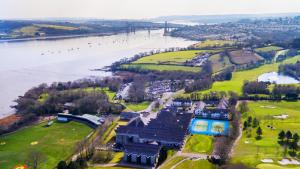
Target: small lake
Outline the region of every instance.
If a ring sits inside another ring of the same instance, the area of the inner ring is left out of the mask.
[[[300,81],[292,77],[284,75],[279,74],[276,72],[268,72],[270,73],[265,73],[259,76],[258,79],[259,82],[268,82],[278,84],[299,84],[300,82]]]

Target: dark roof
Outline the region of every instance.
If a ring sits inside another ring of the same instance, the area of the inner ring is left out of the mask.
[[[139,113],[131,112],[121,112],[120,114],[120,118],[123,119],[129,119],[134,118],[140,116],[140,114]]]
[[[128,144],[124,145],[125,152],[128,153],[141,154],[150,155],[152,155],[150,156],[155,155],[159,153],[161,147],[159,145],[151,144],[137,143],[133,143],[135,144]]]
[[[131,125],[123,126],[118,127],[116,131],[118,133],[123,133],[128,134],[139,135],[140,138],[151,139],[159,141],[178,142],[182,142],[186,133],[187,133],[188,126],[192,117],[192,113],[175,113],[171,111],[163,110],[158,114],[157,118],[150,120],[150,121],[147,125],[143,127],[139,127]]]
[[[229,110],[228,109],[224,109],[214,108],[210,109],[204,108],[203,112],[208,113],[221,113],[222,112],[224,114],[228,114],[229,112]]]

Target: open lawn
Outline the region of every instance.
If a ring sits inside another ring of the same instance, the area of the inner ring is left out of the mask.
[[[160,169],[170,169],[170,168],[186,158],[187,157],[178,156],[177,157],[173,157],[175,158],[168,160],[170,161],[167,161],[160,166]]]
[[[299,59],[300,61],[300,55],[287,59],[282,62],[270,64],[267,64],[254,69],[242,71],[234,72],[233,73],[232,79],[229,81],[218,82],[214,82],[214,83],[211,89],[204,91],[199,92],[202,93],[206,93],[212,91],[223,91],[227,92],[229,91],[233,91],[239,94],[243,93],[242,92],[242,87],[245,80],[254,81],[252,80],[257,80],[257,77],[262,74],[265,73],[274,71],[277,72],[278,70],[278,66],[281,64],[296,63]]]
[[[181,163],[176,167],[174,168],[177,169],[215,169],[216,167],[212,164],[206,160],[185,160],[185,161]]]
[[[0,169],[12,169],[16,165],[20,164],[24,164],[27,159],[28,153],[33,150],[41,152],[47,156],[47,160],[41,168],[52,168],[56,166],[59,161],[65,159],[71,155],[74,149],[75,144],[89,134],[93,130],[85,125],[77,122],[61,123],[56,122],[49,127],[44,127],[46,123],[43,123],[21,129],[13,133],[4,136],[0,136],[0,143],[4,143],[0,145]]]
[[[177,65],[153,64],[125,64],[121,66],[123,67],[121,68],[126,69],[131,70],[129,69],[144,70],[161,71],[178,71],[195,72],[200,72],[201,68],[199,67],[183,66]]]
[[[243,163],[253,167],[261,163],[260,160],[270,158],[274,160],[277,164],[277,161],[282,159],[284,155],[284,149],[278,143],[278,133],[282,130],[286,131],[289,130],[293,133],[297,132],[299,135],[300,131],[300,101],[296,102],[288,102],[284,101],[280,102],[258,101],[260,102],[249,102],[248,105],[250,110],[246,113],[242,115],[244,121],[250,116],[255,117],[259,119],[263,134],[261,140],[255,140],[256,133],[256,129],[252,128],[248,133],[251,133],[251,137],[247,136],[248,135],[246,131],[244,131],[242,136],[234,150],[233,157],[231,162],[236,163]],[[288,118],[283,120],[273,118],[277,115],[288,115]],[[273,127],[273,129],[269,129],[268,125]]]
[[[141,64],[146,63],[157,64],[161,63],[168,64],[177,64],[184,63],[184,62],[193,58],[199,53],[212,52],[214,51],[212,50],[187,50],[189,51],[184,51],[168,52],[157,54],[156,54],[149,56],[143,57],[132,63],[137,64]]]
[[[127,111],[136,111],[134,112],[138,111],[141,111],[147,109],[150,104],[150,102],[144,101],[146,102],[136,103],[127,103],[123,104],[127,107]]]
[[[183,150],[183,152],[192,153],[206,153],[208,154],[212,152],[212,147],[213,137],[205,135],[201,135],[196,134],[189,136],[189,137],[187,141]]]
[[[278,51],[283,49],[283,48],[276,46],[266,46],[268,47],[256,48],[255,51],[258,52],[265,52]]]
[[[200,42],[198,43],[193,45],[194,47],[199,48],[215,47],[221,47],[225,45],[233,45],[234,43],[234,41],[224,40],[206,40],[202,42]]]
[[[213,72],[218,72],[232,65],[228,57],[229,56],[223,56],[222,58],[220,54],[216,54],[211,56],[210,55],[209,59],[212,63],[213,67]]]

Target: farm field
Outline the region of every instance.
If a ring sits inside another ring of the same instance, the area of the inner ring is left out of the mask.
[[[241,116],[244,122],[248,116],[255,117],[260,121],[260,126],[262,129],[262,140],[255,140],[256,132],[256,128],[252,128],[250,132],[252,137],[247,136],[248,134],[244,130],[242,136],[234,150],[233,157],[231,162],[235,163],[239,163],[241,162],[247,165],[254,167],[260,164],[260,160],[265,159],[273,159],[274,163],[277,164],[277,161],[282,159],[284,156],[284,148],[278,144],[278,133],[283,130],[286,131],[290,130],[293,133],[300,133],[300,101],[294,102],[288,102],[284,101],[280,102],[259,101],[257,102],[248,102],[249,110],[248,112]],[[277,119],[273,117],[279,115],[288,115],[287,119]],[[269,169],[268,165],[260,165],[262,169]],[[272,129],[267,126],[272,126]],[[289,157],[288,152],[286,157]]]
[[[241,50],[237,50],[239,51],[233,51],[229,53],[231,61],[232,62],[235,64],[241,65],[253,62],[255,62],[263,60],[263,58],[257,54],[255,53],[250,52]]]
[[[56,166],[59,161],[67,158],[73,151],[76,143],[81,140],[90,133],[92,129],[85,125],[77,122],[61,123],[56,122],[49,127],[44,127],[47,123],[43,123],[33,126],[22,129],[8,135],[0,136],[0,160],[0,169],[10,169],[19,164],[24,164],[27,159],[28,153],[33,150],[42,152],[47,157],[46,161],[41,168],[52,168]]]
[[[224,56],[223,58],[220,54],[216,54],[211,56],[210,55],[209,59],[212,63],[213,67],[213,72],[218,72],[226,68],[227,68],[232,65],[230,61],[228,56]]]
[[[295,63],[299,60],[300,60],[300,55],[299,55],[292,58],[289,58],[281,62],[271,64],[267,64],[254,69],[242,71],[234,72],[233,73],[232,79],[230,81],[216,82],[213,85],[211,89],[204,91],[199,92],[202,93],[206,93],[212,91],[223,91],[227,92],[229,91],[233,91],[239,94],[243,93],[242,92],[242,87],[245,80],[250,80],[248,81],[255,80],[256,80],[258,76],[264,73],[275,71],[278,71],[278,67],[280,64],[284,64]]]
[[[282,47],[274,46],[266,46],[268,47],[256,48],[255,51],[258,52],[265,52],[278,51],[284,49]]]
[[[189,137],[187,141],[183,150],[183,152],[192,153],[203,153],[208,154],[212,152],[212,147],[213,138],[212,136],[200,135],[195,134],[190,136]]]
[[[168,52],[164,53],[156,54],[149,56],[143,57],[132,63],[137,64],[141,64],[146,63],[157,64],[161,63],[168,64],[177,64],[184,63],[184,62],[193,58],[199,53],[212,52],[214,52],[214,50],[187,50],[189,51],[184,51]]]
[[[230,45],[234,44],[234,41],[224,40],[206,40],[202,42],[200,42],[198,43],[193,45],[194,47],[199,48],[214,47],[221,47],[225,45]]]
[[[201,68],[199,67],[182,66],[178,65],[167,65],[149,64],[125,64],[121,66],[123,67],[121,68],[130,69],[146,70],[161,71],[179,71],[196,72],[200,72]]]

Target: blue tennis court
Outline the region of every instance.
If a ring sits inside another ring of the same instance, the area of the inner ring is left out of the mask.
[[[201,119],[193,118],[191,122],[189,128],[189,130],[191,134],[195,134],[214,135],[226,135],[228,134],[229,126],[229,121],[214,120],[206,119]]]

